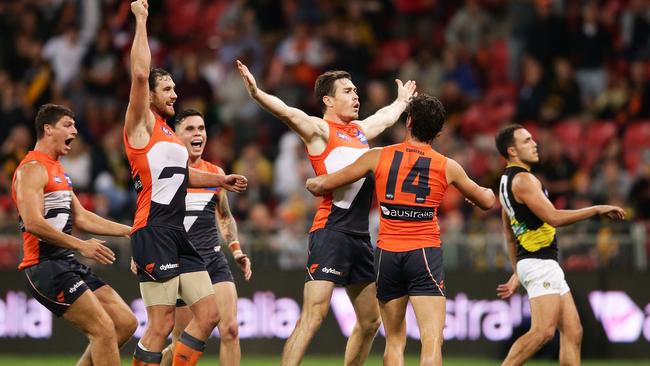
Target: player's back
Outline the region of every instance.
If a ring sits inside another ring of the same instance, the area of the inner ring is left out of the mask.
[[[179,140],[163,119],[156,114],[154,127],[148,144],[143,148],[135,148],[129,145],[125,130],[123,135],[126,152],[131,168],[131,172],[137,194],[137,205],[135,218],[132,228],[132,233],[145,226],[161,226],[183,230],[183,219],[185,212],[185,196],[188,183],[188,153],[185,147]]]
[[[316,214],[310,232],[325,228],[356,235],[368,235],[368,217],[372,199],[372,190],[374,186],[374,177],[369,174],[363,178],[351,184],[339,188],[323,197]],[[345,125],[326,121],[329,126],[329,135],[326,150],[317,156],[309,155],[311,163],[316,175],[330,174],[339,170],[352,163],[365,152],[369,150],[368,143],[362,130],[357,124],[353,123]]]
[[[47,170],[48,180],[43,192],[44,217],[47,222],[56,229],[68,234],[72,233],[72,212],[71,208],[72,196],[72,183],[69,177],[65,172],[60,162],[39,151],[30,151],[21,162],[16,170],[20,169],[23,165],[34,162],[38,162]],[[19,223],[23,238],[24,256],[18,268],[23,269],[39,263],[43,260],[47,259],[68,257],[74,255],[72,250],[51,244],[26,231],[22,220],[19,216]],[[12,194],[13,200],[17,204],[15,185],[16,176],[15,173],[12,182]]]
[[[184,226],[190,240],[201,257],[205,259],[213,256],[220,250],[219,235],[216,225],[215,211],[218,198],[221,188],[188,188],[186,197],[185,198],[186,208],[184,220]],[[201,159],[193,168],[211,173],[222,173],[217,166]]]
[[[427,247],[437,247],[441,245],[439,228],[437,216],[437,210],[448,186],[445,170],[447,158],[434,150],[429,146],[414,145],[408,142],[384,147],[381,151],[381,156],[375,171],[377,199],[380,207],[380,223],[377,246],[387,251],[402,252]]]

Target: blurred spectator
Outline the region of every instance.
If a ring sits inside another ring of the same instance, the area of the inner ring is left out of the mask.
[[[273,165],[274,172],[273,183],[273,193],[282,201],[286,200],[295,193],[306,192],[304,188],[306,179],[312,175],[309,161],[306,157],[306,152],[301,140],[294,132],[286,132],[281,138],[279,142],[279,153]]]
[[[608,88],[601,93],[600,93],[593,104],[593,110],[597,117],[603,119],[613,119],[623,123],[626,119],[626,111],[625,109],[628,105],[630,99],[630,95],[628,87],[628,79],[622,76],[615,76],[610,79]]]
[[[628,59],[637,60],[650,58],[650,7],[646,0],[631,0],[622,13],[620,25],[621,36],[625,52]]]
[[[82,137],[78,135],[77,138],[72,141],[70,152],[66,155],[60,157],[60,161],[72,182],[76,192],[88,192],[92,187],[92,158],[88,146],[85,142]]]
[[[508,6],[507,21],[509,27],[508,46],[508,51],[509,77],[511,81],[519,81],[520,77],[520,65],[522,57],[526,48],[526,41],[536,20],[536,12],[534,2],[527,0],[512,0],[507,2]]]
[[[548,89],[548,93],[542,105],[541,114],[542,120],[548,122],[553,122],[580,113],[581,109],[580,92],[579,86],[575,79],[570,61],[565,58],[558,58],[554,64],[554,77],[550,82]]]
[[[523,78],[517,102],[515,120],[520,122],[535,121],[539,119],[542,105],[547,96],[546,89],[543,84],[543,70],[539,62],[533,58],[527,57],[523,63]]]
[[[572,193],[572,179],[576,171],[577,166],[568,156],[565,152],[563,144],[561,140],[556,138],[550,138],[544,145],[548,151],[543,151],[544,158],[537,169],[542,175],[545,187],[548,191],[549,195],[549,199],[553,202],[555,207],[559,209],[568,207],[568,200]]]
[[[443,70],[439,57],[435,53],[432,47],[419,47],[414,50],[413,55],[402,67],[399,74],[399,78],[404,82],[408,80],[416,80],[419,93],[427,93],[433,95],[438,95],[442,84]]]
[[[612,50],[612,43],[611,36],[599,21],[600,10],[596,1],[591,0],[584,5],[582,11],[582,19],[577,30],[573,34],[572,53],[576,60],[577,70],[577,80],[580,86],[583,103],[590,105],[596,97],[600,95],[605,89],[607,85],[606,60],[611,54]]]
[[[444,69],[443,80],[446,82],[452,82],[458,85],[460,90],[464,95],[471,100],[476,100],[480,95],[480,91],[475,74],[467,60],[461,59],[457,53],[451,49],[446,48],[443,53],[443,64]]]
[[[591,185],[590,192],[596,203],[609,204],[613,200],[617,200],[628,196],[631,185],[631,179],[628,173],[617,160],[609,159],[594,172],[594,177]]]
[[[178,95],[178,108],[181,110],[190,108],[198,110],[203,114],[207,114],[208,106],[213,102],[213,92],[210,85],[201,74],[199,68],[199,60],[196,52],[185,52],[181,57],[182,71],[182,75],[177,81],[176,91]]]
[[[642,155],[641,163],[638,168],[637,175],[634,180],[631,187],[628,199],[634,211],[634,218],[640,220],[650,220],[650,150],[646,150]]]
[[[9,193],[11,190],[11,183],[14,172],[22,160],[33,145],[32,137],[28,129],[25,125],[15,125],[9,132],[8,138],[2,142],[0,153],[0,193]]]
[[[106,28],[101,28],[95,40],[86,53],[82,62],[83,67],[82,72],[86,91],[94,98],[98,99],[100,103],[110,102],[116,98],[116,92],[119,88],[119,84],[124,78],[122,65],[120,65],[120,58],[119,54],[113,45],[110,31]]]
[[[626,120],[643,119],[650,118],[650,81],[648,81],[647,72],[647,67],[644,61],[633,61],[630,66],[630,74],[629,101],[626,110]]]
[[[568,52],[569,42],[567,35],[565,20],[553,12],[551,0],[535,0],[536,18],[531,28],[526,41],[526,53],[539,61],[546,75],[550,75],[553,68],[553,62],[556,58],[566,56]]]
[[[467,52],[473,56],[476,56],[480,49],[486,47],[491,37],[491,30],[494,29],[490,15],[482,10],[479,0],[465,0],[465,4],[462,8],[455,12],[446,28],[445,34],[445,38],[447,45],[458,52],[463,53]]]

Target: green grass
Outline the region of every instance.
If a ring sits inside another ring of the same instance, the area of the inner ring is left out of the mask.
[[[45,356],[41,357],[31,356],[22,356],[0,355],[0,365],[7,366],[67,366],[74,365],[77,359],[75,356]],[[496,366],[501,363],[497,360],[493,360],[465,358],[453,358],[449,357],[444,359],[444,366]],[[642,360],[585,360],[581,365],[588,366],[603,366],[607,365],[628,366],[650,366],[650,361]],[[274,366],[279,365],[279,358],[275,357],[249,356],[244,356],[241,366]],[[302,366],[338,366],[342,364],[342,359],[339,357],[322,357],[312,356],[305,359]],[[525,365],[536,366],[557,365],[558,361],[532,361]],[[218,361],[216,357],[206,357],[198,364],[203,365],[217,365]],[[381,356],[371,356],[366,363],[366,365],[382,365]],[[416,357],[408,357],[406,365],[417,365],[418,361]],[[123,359],[122,366],[131,366],[130,359]]]

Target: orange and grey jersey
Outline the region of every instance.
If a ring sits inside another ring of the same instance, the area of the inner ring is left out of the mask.
[[[310,232],[325,228],[356,235],[368,235],[368,217],[372,199],[372,194],[374,187],[374,176],[369,172],[365,177],[355,182],[337,189],[330,193],[324,195],[316,214]],[[359,125],[352,123],[345,125],[326,121],[329,126],[329,134],[328,141],[325,151],[318,155],[309,155],[311,163],[316,175],[330,174],[339,170],[352,163],[369,149],[367,140]]]
[[[190,240],[197,251],[206,262],[220,251],[220,246],[219,233],[216,226],[215,208],[218,202],[218,198],[221,188],[188,188],[185,200],[186,208],[184,220],[184,226]],[[211,173],[223,173],[217,166],[201,159],[196,165],[190,167]]]
[[[375,170],[376,184],[376,193],[380,208],[380,221],[377,246],[382,249],[393,252],[404,252],[429,247],[441,247],[441,242],[437,214],[438,208],[448,187],[446,175],[447,158],[437,152],[430,146],[414,145],[408,142],[384,147],[381,151],[380,160]]]
[[[39,151],[30,151],[21,162],[17,169],[28,163],[39,163],[47,170],[48,180],[43,190],[43,196],[44,200],[43,213],[45,220],[56,229],[68,234],[72,233],[72,212],[71,208],[72,198],[72,183],[59,161]],[[74,255],[72,250],[51,244],[26,231],[22,220],[19,216],[19,223],[23,238],[23,246],[24,256],[18,268],[23,269],[37,264],[46,259],[61,258]],[[17,204],[15,185],[16,174],[14,174],[12,185],[12,194],[13,200]]]
[[[160,226],[182,230],[185,210],[185,198],[188,182],[188,153],[185,146],[178,139],[162,118],[156,115],[154,127],[148,144],[142,148],[135,148],[129,145],[125,130],[123,136],[126,153],[130,164],[132,176],[137,194],[137,204],[135,217],[132,229],[132,233],[145,226]]]

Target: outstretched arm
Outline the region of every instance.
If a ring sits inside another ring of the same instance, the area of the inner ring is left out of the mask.
[[[375,170],[380,158],[381,152],[381,148],[374,148],[360,156],[355,162],[347,166],[342,169],[330,174],[321,175],[307,180],[306,187],[313,195],[318,196],[328,193],[340,187],[356,181],[365,176],[367,173]]]
[[[245,64],[237,60],[237,66],[248,93],[260,106],[283,121],[286,125],[299,135],[307,145],[316,138],[322,138],[326,139],[329,132],[327,124],[322,119],[308,115],[300,109],[290,107],[278,98],[265,92],[258,88],[254,77]]]
[[[74,223],[76,227],[90,234],[114,236],[122,236],[127,237],[130,233],[131,227],[105,219],[90,211],[85,209],[81,204],[75,194],[73,192],[72,201],[72,208]]]
[[[557,210],[543,192],[541,182],[530,173],[521,173],[516,175],[512,182],[512,191],[516,199],[524,204],[538,217],[543,221],[554,227],[565,226],[591,217],[597,215],[603,215],[613,219],[623,219],[625,215],[624,209],[616,206],[602,205],[592,206],[580,209],[572,210]]]
[[[493,191],[488,188],[482,187],[469,178],[463,168],[454,159],[447,159],[446,170],[446,175],[448,183],[452,184],[467,198],[478,207],[484,210],[490,209],[494,204],[496,200]]]
[[[131,10],[135,16],[136,22],[135,34],[130,54],[131,74],[132,79],[128,106],[125,121],[125,128],[129,144],[137,148],[145,147],[148,142],[150,135],[153,129],[154,118],[152,113],[149,108],[149,90],[148,81],[151,63],[151,54],[147,38],[146,22],[148,15],[148,4],[147,0],[138,0],[131,3]]]
[[[408,104],[411,98],[417,96],[416,87],[416,82],[410,80],[403,84],[401,80],[397,79],[395,81],[397,85],[397,97],[393,103],[380,109],[373,115],[363,120],[358,122],[364,133],[367,139],[373,139],[381,133],[387,128],[393,125],[404,111]]]
[[[233,174],[227,175],[207,172],[193,168],[189,168],[189,187],[194,188],[203,188],[222,187],[227,190],[238,193],[245,191],[247,184],[247,180],[244,176]]]

